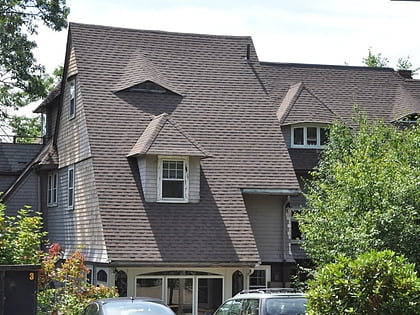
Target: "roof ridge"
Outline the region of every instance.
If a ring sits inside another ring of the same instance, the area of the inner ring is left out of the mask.
[[[252,39],[252,36],[248,35],[230,35],[220,34],[220,35],[204,33],[180,32],[171,31],[157,30],[144,29],[140,29],[129,27],[121,27],[106,25],[95,24],[85,23],[73,22],[69,22],[69,27],[75,26],[95,28],[98,29],[111,29],[125,31],[133,32],[152,33],[161,34],[190,36],[193,37],[200,37],[217,38],[240,39],[242,40],[247,39]]]
[[[281,125],[282,124],[288,116],[292,107],[294,107],[292,105],[296,100],[297,97],[300,93],[304,86],[303,82],[299,82],[290,86],[279,107],[277,111],[277,117]],[[287,100],[289,93],[293,93],[290,98],[291,99]],[[282,107],[285,107],[282,113],[281,111]],[[287,104],[283,105],[286,100]]]
[[[279,66],[295,66],[309,68],[328,68],[333,69],[331,68],[340,69],[356,69],[370,71],[388,71],[395,72],[394,68],[388,67],[377,67],[359,66],[343,65],[321,64],[302,63],[290,62],[286,62],[264,61],[260,61],[261,66],[262,65]]]

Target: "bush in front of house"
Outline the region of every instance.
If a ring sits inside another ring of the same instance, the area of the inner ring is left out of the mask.
[[[313,315],[318,314],[360,314],[415,315],[420,313],[420,280],[415,271],[415,265],[408,262],[403,256],[398,256],[391,250],[377,251],[373,250],[362,254],[354,259],[348,257],[340,256],[335,262],[324,265],[315,274],[314,279],[309,282],[308,299],[308,313]]]

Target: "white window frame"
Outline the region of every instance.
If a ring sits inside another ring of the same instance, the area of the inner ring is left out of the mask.
[[[305,148],[316,149],[320,149],[324,147],[324,145],[321,145],[321,129],[325,129],[328,127],[325,125],[314,125],[310,124],[312,125],[298,125],[292,126],[291,131],[291,147],[294,148]],[[316,128],[317,135],[317,141],[316,145],[310,145],[306,143],[308,142],[307,135],[307,129],[309,128]],[[294,141],[294,131],[295,129],[299,129],[302,128],[303,130],[303,144],[295,144]]]
[[[265,288],[269,287],[268,286],[268,284],[271,280],[271,266],[269,265],[261,265],[257,267],[255,267],[253,272],[258,270],[259,271],[264,271],[265,273]],[[252,289],[261,288],[261,286],[252,286],[251,288],[251,277],[253,273],[248,276],[248,289]]]
[[[77,84],[76,77],[72,77],[69,81],[69,120],[74,118],[76,115],[76,109],[77,89]]]
[[[47,205],[48,207],[55,206],[57,205],[58,191],[58,173],[57,171],[53,171],[48,173],[47,186]]]
[[[73,210],[74,209],[75,197],[75,172],[74,165],[70,165],[68,168],[67,177],[67,205],[69,210]],[[70,176],[71,174],[72,172],[72,176]],[[72,196],[71,197],[71,198],[68,197]]]
[[[157,200],[160,202],[185,203],[189,202],[189,157],[173,156],[159,156],[158,159],[157,190],[158,188],[157,196]],[[180,161],[184,162],[184,180],[183,178],[184,184],[184,198],[164,198],[162,195],[163,173],[163,161]]]

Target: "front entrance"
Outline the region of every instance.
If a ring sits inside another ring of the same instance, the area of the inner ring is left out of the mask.
[[[222,276],[201,272],[179,271],[170,271],[166,272],[151,273],[136,276],[136,296],[142,296],[155,297],[164,300],[177,315],[205,315],[212,314],[223,301],[223,278]]]

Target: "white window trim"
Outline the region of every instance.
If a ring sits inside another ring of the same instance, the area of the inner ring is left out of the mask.
[[[257,270],[261,270],[265,271],[265,288],[269,287],[268,286],[268,284],[271,280],[271,266],[269,265],[260,265],[260,266],[253,268],[253,272]],[[258,287],[256,286],[251,288],[250,281],[250,279],[253,273],[251,273],[248,277],[248,289],[254,289]],[[258,288],[261,288],[259,285]]]
[[[159,156],[158,158],[157,187],[157,202],[180,203],[187,203],[189,200],[189,157],[185,156]],[[164,160],[177,161],[184,161],[184,198],[162,198],[162,170],[163,164],[162,166]]]
[[[295,125],[291,127],[291,147],[294,148],[303,148],[316,149],[320,149],[324,147],[321,143],[321,134],[320,129],[323,128],[327,128],[327,126],[326,125],[314,124],[308,124],[306,125]],[[307,142],[307,128],[316,128],[317,130],[317,144],[315,145],[308,145]],[[299,128],[303,128],[303,134],[304,140],[303,138],[304,145],[294,144],[294,129],[298,129]]]
[[[69,120],[73,119],[76,115],[76,111],[77,89],[77,84],[76,77],[72,77],[69,81]],[[73,101],[73,106],[72,103],[72,99]]]
[[[67,175],[67,205],[69,210],[73,210],[74,209],[75,197],[75,176],[74,165],[70,165],[68,168]],[[71,190],[72,198],[72,202],[70,205],[70,200],[69,196]],[[70,182],[70,172],[74,173],[73,174],[72,178],[72,182]]]
[[[48,172],[47,185],[47,205],[48,207],[57,206],[58,190],[58,171]]]

